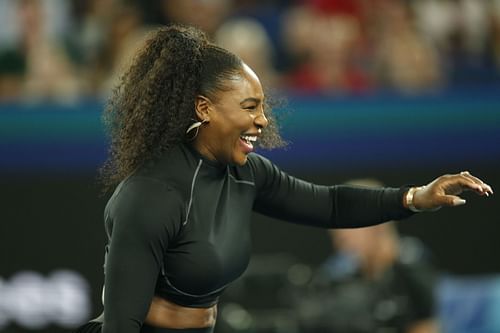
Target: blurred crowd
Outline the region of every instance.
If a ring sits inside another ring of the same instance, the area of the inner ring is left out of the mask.
[[[336,95],[343,94],[361,94],[387,90],[408,93],[418,93],[454,86],[473,85],[500,81],[500,0],[212,0],[0,0],[0,101],[23,99],[69,102],[85,98],[106,98],[116,81],[120,72],[152,28],[173,22],[196,25],[206,31],[214,41],[237,54],[257,72],[266,86],[295,93]]]

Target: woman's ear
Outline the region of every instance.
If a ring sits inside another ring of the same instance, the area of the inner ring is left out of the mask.
[[[211,101],[206,97],[201,95],[197,95],[195,101],[195,110],[197,118],[202,121],[209,121],[210,119],[211,105]]]

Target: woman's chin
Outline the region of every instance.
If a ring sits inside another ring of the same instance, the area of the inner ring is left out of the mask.
[[[247,159],[247,154],[241,154],[241,153],[236,156],[234,156],[232,163],[233,165],[242,166],[246,164],[248,157]]]

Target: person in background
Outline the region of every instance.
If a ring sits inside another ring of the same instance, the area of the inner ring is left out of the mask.
[[[58,35],[49,32],[49,26],[55,18],[50,16],[51,11],[45,8],[52,2],[47,2],[31,0],[18,1],[17,13],[21,28],[21,55],[24,59],[26,66],[23,85],[23,97],[35,101],[46,100],[64,103],[73,103],[79,98],[85,86],[85,82],[79,77],[78,69],[72,61],[60,38],[54,38]],[[59,7],[65,8],[62,2]]]
[[[438,51],[430,42],[426,41],[416,27],[414,12],[409,4],[400,1],[391,0],[380,3],[373,8],[374,12],[372,24],[372,42],[374,50],[374,61],[375,75],[379,87],[387,88],[404,93],[419,93],[436,90],[443,85],[444,77],[443,66],[440,62]]]
[[[370,71],[367,67],[364,58],[370,58],[365,56],[365,38],[363,29],[362,8],[359,1],[322,1],[306,1],[290,8],[284,16],[283,23],[283,37],[288,51],[296,63],[286,76],[285,81],[286,86],[292,91],[327,94],[358,93],[368,92],[372,90],[373,84]]]
[[[217,31],[215,35],[215,40],[217,44],[238,56],[254,70],[258,75],[264,87],[271,87],[276,88],[280,86],[280,82],[278,74],[273,67],[272,61],[273,53],[273,45],[264,27],[256,20],[250,18],[239,18],[230,20],[224,23]],[[252,43],[247,42],[252,39]]]
[[[328,231],[334,252],[323,264],[308,285],[305,294],[298,301],[298,311],[303,332],[312,333],[320,332],[367,333],[378,332],[411,333],[438,333],[438,327],[435,315],[434,285],[438,274],[428,252],[417,238],[399,236],[394,221],[369,227],[354,229],[333,229]],[[357,179],[346,184],[373,187],[383,186],[380,182],[371,179]]]

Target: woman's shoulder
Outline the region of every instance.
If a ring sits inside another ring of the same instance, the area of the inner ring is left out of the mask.
[[[160,191],[168,190],[177,192],[179,194],[186,192],[186,188],[190,187],[190,180],[197,166],[196,161],[190,154],[183,145],[178,145],[167,151],[155,159],[149,160],[139,167],[126,181],[128,183],[133,183],[132,187],[139,187],[143,190],[150,189]]]
[[[161,180],[149,177],[136,175],[132,175],[122,182],[117,189],[108,202],[105,209],[105,220],[112,225],[118,223],[125,227],[138,228],[143,231],[148,230],[147,234],[152,237],[165,226],[175,231],[180,228],[180,224],[185,214],[185,204],[183,198],[175,188]]]
[[[117,189],[117,196],[127,196],[131,198],[135,198],[145,200],[151,200],[155,198],[162,198],[176,196],[181,196],[175,185],[168,182],[168,180],[146,175],[134,174],[123,181]]]
[[[181,229],[181,223],[185,214],[185,209],[183,200],[176,189],[161,180],[144,176],[132,175],[122,182],[117,189],[106,205],[105,214],[106,228],[111,231],[116,228],[123,228],[136,231],[139,237],[153,238],[157,237],[167,230],[169,235],[175,235]]]
[[[123,210],[145,210],[153,209],[157,211],[169,210],[182,207],[183,203],[182,197],[177,189],[163,180],[142,175],[132,175],[121,182],[113,194],[108,203],[107,207],[110,211]]]

